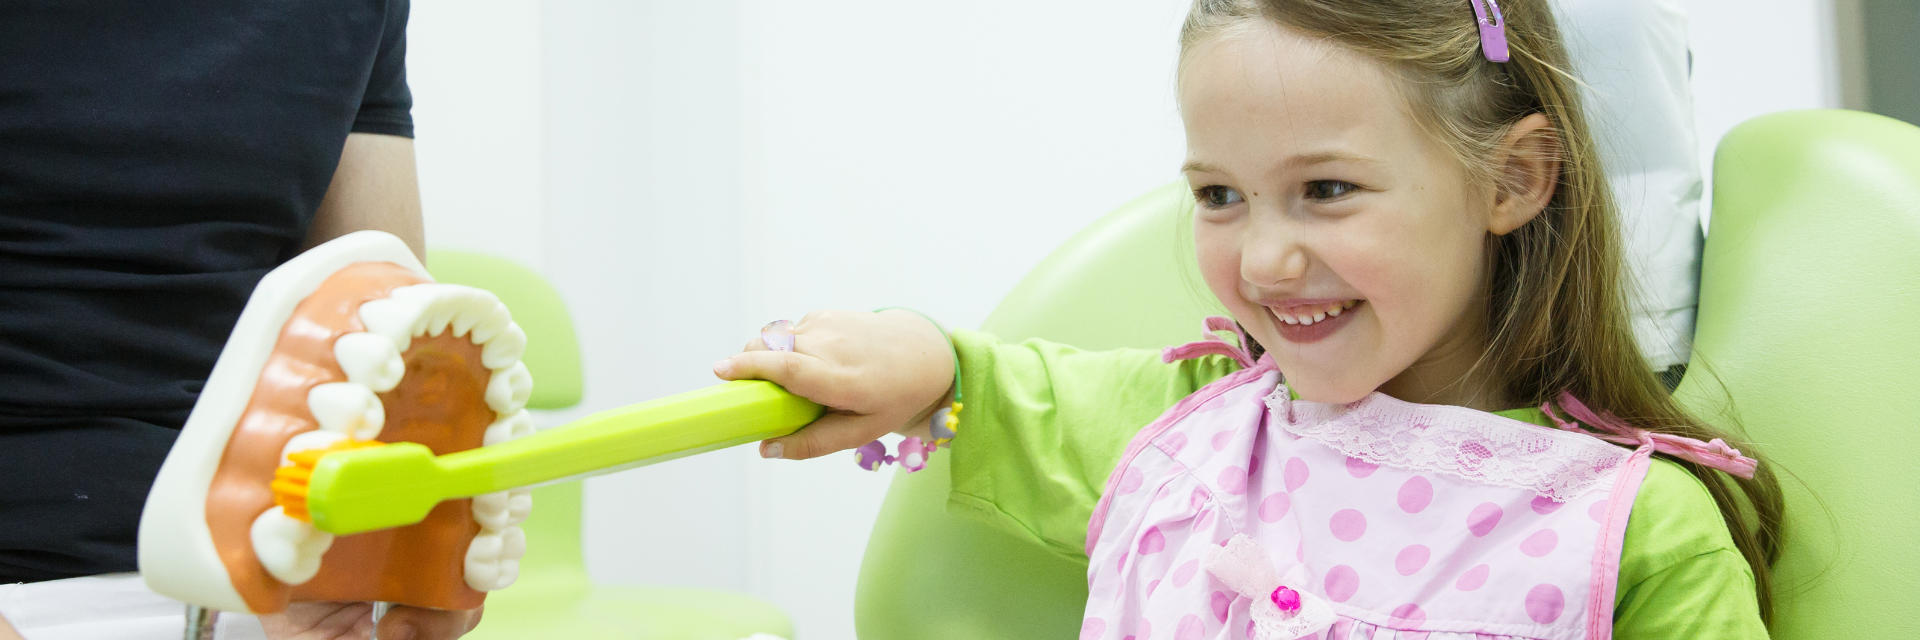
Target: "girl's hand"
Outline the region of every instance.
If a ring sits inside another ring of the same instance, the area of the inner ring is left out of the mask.
[[[713,371],[724,380],[761,379],[777,383],[790,392],[827,407],[829,413],[793,434],[761,443],[762,458],[806,459],[861,446],[889,432],[925,429],[925,423],[950,394],[954,373],[952,352],[944,333],[930,321],[908,310],[890,310],[879,312],[822,311],[808,314],[792,327],[794,351],[770,351],[758,336],[749,342],[744,351],[718,362]]]

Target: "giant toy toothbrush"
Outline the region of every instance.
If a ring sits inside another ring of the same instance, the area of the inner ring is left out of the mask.
[[[765,381],[736,381],[590,416],[565,426],[500,444],[440,456],[417,442],[309,453],[281,469],[283,477],[294,481],[276,483],[275,492],[284,502],[304,502],[316,529],[342,535],[410,525],[422,521],[436,505],[453,499],[500,494],[511,489],[620,470],[791,433],[821,415],[823,408]],[[474,513],[484,521],[506,517],[510,504],[484,504],[476,497]]]
[[[529,514],[529,485],[621,469],[792,432],[821,414],[822,408],[764,382],[736,382],[588,417],[572,425],[535,434],[524,407],[532,382],[519,361],[527,340],[495,297],[479,289],[434,283],[400,240],[379,232],[361,232],[321,245],[271,272],[257,286],[179,439],[162,467],[142,517],[139,545],[141,571],[153,590],[202,608],[259,613],[278,612],[291,600],[384,601],[431,608],[466,609],[481,605],[485,592],[512,584],[526,540],[517,525]]]

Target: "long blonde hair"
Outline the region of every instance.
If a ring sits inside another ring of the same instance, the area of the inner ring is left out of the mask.
[[[1532,113],[1545,114],[1557,135],[1560,175],[1554,195],[1539,216],[1508,235],[1490,237],[1488,250],[1489,346],[1467,377],[1485,376],[1502,384],[1507,397],[1533,407],[1556,403],[1564,392],[1634,428],[1707,440],[1719,437],[1757,460],[1762,458],[1752,444],[1694,417],[1675,401],[1638,350],[1625,305],[1625,266],[1612,195],[1577,97],[1577,83],[1546,0],[1501,0],[1511,60],[1496,64],[1483,58],[1471,0],[1196,0],[1181,32],[1182,59],[1199,42],[1263,20],[1326,39],[1378,61],[1388,69],[1422,129],[1450,148],[1475,180],[1501,188],[1495,151],[1511,125]],[[1715,500],[1738,548],[1752,567],[1762,619],[1771,621],[1771,566],[1778,554],[1784,506],[1778,483],[1764,458],[1752,480],[1740,479],[1685,460],[1675,460],[1701,481]]]

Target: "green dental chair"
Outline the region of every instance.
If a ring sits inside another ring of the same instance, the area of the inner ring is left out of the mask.
[[[1705,250],[1694,359],[1676,394],[1702,418],[1720,422],[1729,396],[1741,423],[1778,466],[1787,500],[1786,548],[1776,566],[1775,639],[1792,640],[1843,637],[1920,637],[1920,544],[1920,362],[1920,128],[1880,116],[1848,111],[1799,111],[1755,118],[1726,135],[1716,154],[1712,223]],[[1055,639],[1077,637],[1086,593],[1086,559],[1061,556],[944,508],[950,486],[945,456],[935,456],[923,473],[895,475],[863,560],[856,600],[857,633],[867,640]],[[1012,291],[981,327],[1007,340],[1042,337],[1087,348],[1154,347],[1191,341],[1200,318],[1215,313],[1195,270],[1187,224],[1192,203],[1184,185],[1171,185],[1143,196],[1093,224],[1047,258]]]
[[[790,619],[770,604],[747,595],[706,589],[598,585],[590,582],[581,549],[582,483],[567,482],[534,489],[534,508],[524,524],[529,543],[517,584],[488,596],[480,625],[467,639],[521,639],[738,640],[760,632],[787,638],[794,636]],[[485,288],[499,297],[528,336],[528,349],[523,360],[536,382],[527,406],[536,410],[564,409],[579,404],[583,393],[581,357],[571,318],[555,289],[534,271],[502,258],[460,251],[436,250],[429,253],[427,265],[437,281]]]

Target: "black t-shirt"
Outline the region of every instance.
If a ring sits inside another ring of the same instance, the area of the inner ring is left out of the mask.
[[[254,285],[269,269],[298,253],[350,131],[412,137],[411,97],[403,71],[408,0],[0,0],[0,583],[135,570],[135,529],[147,492]]]

